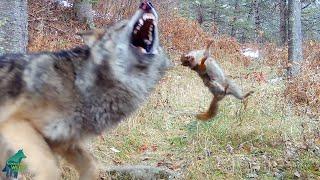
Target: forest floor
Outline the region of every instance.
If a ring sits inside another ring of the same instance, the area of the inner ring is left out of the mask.
[[[246,66],[232,63],[231,57],[223,56],[218,60],[221,65],[245,91],[254,90],[254,94],[250,96],[246,107],[238,100],[232,97],[227,97],[221,102],[218,115],[209,122],[200,122],[196,120],[195,114],[206,110],[212,97],[198,76],[188,69],[179,65],[180,52],[170,50],[169,54],[175,66],[171,68],[146,103],[141,109],[115,129],[104,134],[104,138],[97,138],[88,146],[95,156],[102,167],[118,165],[148,165],[171,170],[176,173],[180,179],[224,179],[257,178],[261,179],[286,178],[299,178],[320,179],[320,126],[318,121],[303,115],[296,115],[294,108],[286,99],[284,94],[286,82],[277,77],[277,67],[267,66],[260,61],[252,61]],[[29,51],[48,50],[55,50],[70,47],[81,43],[80,39],[74,38],[74,32],[86,28],[72,19],[65,18],[72,13],[60,13],[70,11],[58,8],[41,10],[45,7],[35,1],[29,1],[31,17],[29,24],[30,36]],[[75,170],[66,163],[62,163],[63,179],[73,179],[77,176]],[[263,78],[254,74],[263,74]]]

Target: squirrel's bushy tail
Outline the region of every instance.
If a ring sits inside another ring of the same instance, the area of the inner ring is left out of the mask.
[[[224,97],[222,96],[214,96],[207,111],[203,113],[197,115],[197,119],[204,121],[207,121],[213,118],[217,115],[219,105],[218,102]]]

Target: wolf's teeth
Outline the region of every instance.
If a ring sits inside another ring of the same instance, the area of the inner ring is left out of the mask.
[[[141,27],[139,25],[138,27],[137,25],[136,30],[140,31]]]
[[[154,20],[155,18],[155,16],[151,13],[145,13],[143,16],[143,20],[145,20],[149,19]]]
[[[140,47],[139,48],[142,53],[147,53],[147,52],[144,48]]]
[[[137,34],[138,30],[134,30],[134,34]]]
[[[144,42],[148,45],[151,45],[151,41],[150,40],[146,40],[145,38]]]
[[[141,27],[144,23],[144,22],[140,17],[139,22],[141,25]]]

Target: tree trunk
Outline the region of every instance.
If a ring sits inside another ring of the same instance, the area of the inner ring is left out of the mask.
[[[99,0],[99,1],[96,7],[97,7],[97,8],[100,14],[101,13],[103,15],[105,15],[107,10],[107,6],[108,8],[111,1],[107,0]]]
[[[213,0],[213,7],[212,20],[216,23],[218,20],[219,15],[218,8],[218,2],[219,4],[218,0]]]
[[[203,7],[201,3],[199,4],[197,4],[196,11],[196,16],[197,14],[196,18],[198,22],[200,25],[204,22]]]
[[[218,35],[220,26],[221,25],[220,12],[220,0],[213,0],[212,3],[211,16],[211,20],[213,23],[211,30],[212,34],[214,37]]]
[[[247,22],[251,22],[250,23],[255,21],[254,16],[254,3],[252,0],[248,9],[249,10],[247,16]],[[244,33],[243,31],[240,39],[240,42],[243,43],[247,42],[249,39],[249,41],[253,39],[255,37],[253,37],[247,33],[249,32],[247,31],[244,31]],[[249,30],[250,33],[252,31],[250,30]]]
[[[6,53],[22,53],[26,52],[27,42],[28,44],[27,17],[28,17],[27,10],[27,0],[0,0],[0,55]]]
[[[281,40],[280,41],[280,45],[285,45],[287,43],[288,39],[288,30],[287,23],[288,15],[287,4],[287,0],[279,0],[280,2],[279,1],[280,7],[280,36]]]
[[[235,0],[234,9],[232,20],[231,25],[231,35],[232,37],[236,37],[237,31],[236,24],[240,11],[239,0]]]
[[[261,25],[260,10],[260,5],[259,7],[260,1],[261,0],[253,0],[254,15],[255,21],[255,26],[256,38],[256,42],[258,43],[262,43],[262,39],[263,33]]]
[[[95,25],[94,26],[93,15],[92,5],[90,0],[75,0],[74,3],[74,9],[77,19],[82,22],[86,23],[89,27],[91,29],[93,29]]]
[[[295,76],[299,73],[300,69],[300,65],[303,59],[302,48],[302,40],[301,19],[301,4],[300,0],[288,0],[289,14],[289,26],[288,47],[289,45],[288,52],[288,63],[289,61],[288,68],[288,72],[287,72],[289,77]]]

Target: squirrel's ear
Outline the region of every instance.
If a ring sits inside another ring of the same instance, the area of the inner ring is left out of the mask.
[[[89,45],[87,46],[91,47],[99,40],[105,35],[106,31],[107,30],[101,29],[97,29],[93,30],[77,33],[77,35],[81,36],[86,45]]]
[[[187,57],[186,58],[186,54],[182,54],[180,58],[181,63],[182,62],[186,61]]]

